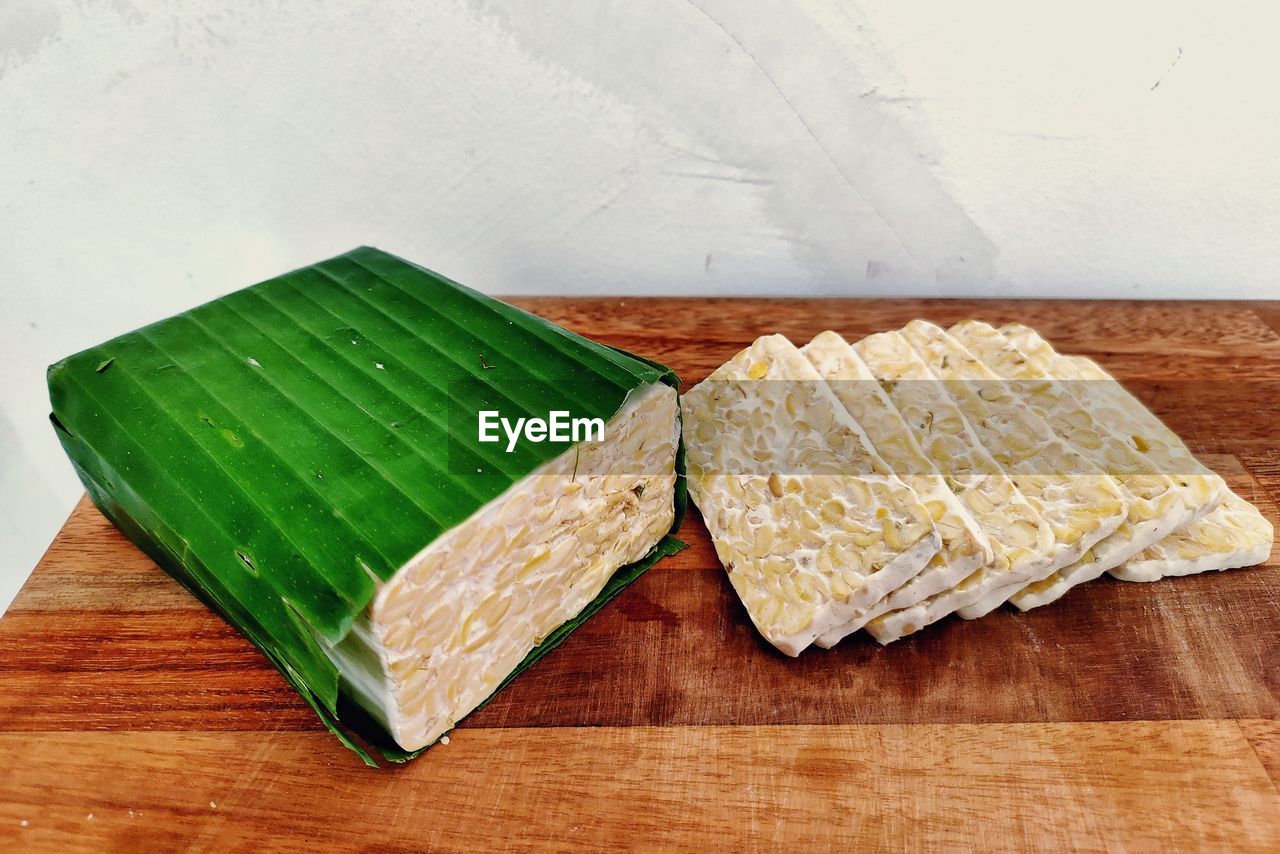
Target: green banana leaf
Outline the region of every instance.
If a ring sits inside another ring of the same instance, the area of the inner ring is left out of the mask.
[[[510,417],[543,416],[554,408],[609,421],[635,389],[655,383],[680,384],[669,368],[589,340],[385,252],[365,247],[244,289],[76,354],[50,367],[48,379],[55,431],[94,502],[133,542],[262,650],[343,743],[374,764],[352,733],[395,762],[412,757],[341,693],[339,672],[325,650],[343,639],[384,582],[421,549],[567,447],[561,443],[482,444],[457,440],[456,413],[494,407]],[[535,648],[497,690],[544,655],[659,559],[684,547],[669,534],[647,557],[618,571],[594,602]],[[677,463],[676,531],[686,504],[682,450]]]

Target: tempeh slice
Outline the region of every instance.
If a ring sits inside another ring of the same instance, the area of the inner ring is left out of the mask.
[[[1177,482],[1160,472],[1158,463],[1130,445],[1068,391],[1068,384],[1056,381],[1038,362],[989,324],[970,320],[957,324],[948,331],[1012,387],[1022,401],[1043,418],[1055,432],[1116,479],[1128,502],[1128,518],[1109,536],[1098,543],[1081,560],[1011,599],[1015,605],[1023,609],[1049,603],[1078,584],[1093,580],[1167,535],[1188,525],[1213,497],[1207,485],[1202,481]]]
[[[993,549],[993,559],[954,586],[909,607],[890,612],[870,622],[866,629],[883,644],[914,632],[999,590],[1012,591],[1055,570],[1059,561],[1070,560],[1070,546],[1056,542],[1052,528],[1027,501],[982,446],[951,397],[900,334],[891,331],[863,339],[852,346],[895,407],[925,456],[942,472],[944,480],[981,527]]]
[[[823,332],[801,349],[865,433],[878,454],[911,487],[929,511],[942,540],[942,547],[921,572],[854,621],[817,638],[817,645],[826,648],[885,612],[910,607],[942,591],[949,590],[994,558],[989,539],[921,450],[906,423],[854,349],[834,331]]]
[[[1019,324],[1007,324],[999,330],[1051,376],[1065,383],[1073,395],[1124,441],[1147,459],[1154,469],[1189,487],[1196,495],[1207,493],[1208,497],[1198,506],[1198,515],[1208,514],[1230,491],[1222,478],[1195,458],[1183,441],[1140,401],[1098,365],[1086,357],[1061,355],[1035,331]]]
[[[1013,479],[1021,492],[1053,527],[1056,539],[1066,546],[1064,567],[1081,559],[1091,547],[1115,531],[1127,516],[1127,502],[1115,479],[1106,474],[1053,432],[1047,422],[1023,403],[1009,386],[952,336],[933,324],[918,320],[905,326],[902,333],[946,387],[989,453]],[[960,614],[969,619],[991,610],[1019,590],[1012,590],[993,595]]]
[[[1198,461],[1178,436],[1108,373],[1087,357],[1061,355],[1032,329],[1011,323],[1001,330],[1046,367],[1055,377],[1081,384],[1081,399],[1087,399],[1089,407],[1127,436],[1131,445],[1152,458],[1175,479],[1204,486],[1212,494],[1211,503],[1219,497],[1224,504],[1232,495],[1222,478]],[[1204,566],[1200,571],[1246,565],[1240,562],[1257,553],[1262,544],[1247,545],[1248,537],[1237,555],[1230,541],[1224,547],[1218,534],[1244,527],[1256,533],[1255,544],[1270,525],[1264,518],[1257,522],[1238,505],[1243,500],[1236,496],[1233,508],[1214,507],[1203,516],[1206,521],[1214,517],[1211,525],[1198,529],[1195,524],[1169,537],[1169,548],[1163,540],[1155,553],[1150,550],[1109,571],[1113,577],[1131,581],[1154,581],[1161,564],[1153,555],[1160,552],[1172,552],[1172,542],[1183,552],[1204,551],[1206,556],[1191,563],[1170,564],[1170,574],[1188,574],[1187,567],[1193,565]],[[1192,529],[1207,535],[1192,545],[1188,540],[1195,540]]]
[[[1185,528],[1170,535],[1127,561],[1111,573],[1124,581],[1149,582],[1172,576],[1179,576],[1251,566],[1266,561],[1272,549],[1274,533],[1272,524],[1251,504],[1232,492],[1228,493],[1216,509]]]
[[[928,510],[867,443],[865,435],[806,358],[783,335],[770,335],[758,339],[683,396],[683,421],[690,495],[701,510],[729,579],[761,634],[785,654],[796,655],[821,635],[857,620],[883,598],[919,573],[941,546]]]

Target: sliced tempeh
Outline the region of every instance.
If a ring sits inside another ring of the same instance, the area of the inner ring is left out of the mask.
[[[1071,393],[1066,383],[1056,381],[1044,367],[991,325],[970,319],[952,327],[949,332],[1009,385],[1026,405],[1046,420],[1055,433],[1116,479],[1128,502],[1128,517],[1112,534],[1096,544],[1084,558],[1010,600],[1023,609],[1051,602],[1078,584],[1093,580],[1172,532],[1181,529],[1198,516],[1213,497],[1203,480],[1177,482],[1161,472],[1157,461],[1134,448]]]
[[[1207,505],[1212,508],[1203,518],[1215,517],[1212,526],[1194,529],[1206,533],[1209,538],[1200,545],[1212,552],[1219,548],[1218,532],[1236,527],[1245,518],[1238,504],[1228,509],[1213,505],[1219,500],[1225,502],[1231,494],[1222,478],[1199,462],[1176,434],[1119,383],[1089,358],[1059,354],[1032,329],[1011,323],[1001,330],[1045,366],[1055,377],[1079,383],[1081,399],[1087,399],[1089,407],[1127,436],[1131,445],[1153,459],[1175,479],[1207,490],[1211,496]],[[1145,553],[1111,570],[1110,574],[1123,580],[1152,581],[1160,564]],[[1257,552],[1246,547],[1239,556],[1223,555],[1220,562],[1234,566],[1245,565],[1237,562]],[[1169,538],[1183,546],[1189,537],[1190,528]],[[1211,560],[1200,561],[1206,570],[1221,568]],[[1168,574],[1187,574],[1186,566],[1180,564]],[[1133,566],[1138,559],[1144,563],[1140,570]],[[1255,524],[1254,531],[1264,530]]]
[[[1053,432],[1046,421],[1023,403],[1014,391],[961,343],[936,325],[916,320],[901,331],[953,397],[989,453],[1013,479],[1021,492],[1053,527],[1056,540],[1069,546],[1067,566],[1081,559],[1092,546],[1114,532],[1127,517],[1127,501],[1115,479],[1106,474]],[[1053,596],[1053,580],[1046,579],[1019,590],[1001,591],[1005,599],[1017,592]],[[995,594],[960,613],[966,617],[979,616],[1002,602]]]
[[[941,541],[926,507],[870,447],[862,431],[804,356],[782,335],[770,335],[758,339],[684,395],[682,408],[690,494],[701,510],[719,556],[736,591],[762,636],[793,657],[824,633],[856,621],[878,601],[916,575],[939,549]]]
[[[904,424],[932,464],[944,472],[943,479],[982,528],[993,548],[993,560],[954,586],[912,606],[887,613],[868,624],[866,629],[883,644],[914,632],[958,610],[969,607],[995,591],[1012,591],[1055,570],[1060,562],[1071,561],[1074,546],[1056,542],[1052,528],[1027,501],[982,446],[951,397],[900,334],[892,332],[870,336],[852,345],[900,414]]]
[[[942,541],[942,547],[923,570],[854,621],[819,637],[816,644],[825,648],[884,613],[912,606],[931,596],[952,588],[994,558],[989,539],[921,450],[906,423],[852,347],[836,333],[827,330],[800,349],[857,422],[881,457],[915,492],[931,514]]]
[[[1179,576],[1251,566],[1265,561],[1272,550],[1274,532],[1272,524],[1252,505],[1231,491],[1214,510],[1185,528],[1170,535],[1129,560],[1111,573],[1127,581],[1147,582],[1170,576]]]
[[[1033,329],[1017,324],[1007,324],[999,330],[1033,359],[1051,376],[1066,383],[1073,395],[1101,421],[1105,423],[1131,447],[1143,454],[1153,468],[1188,486],[1198,496],[1205,495],[1198,511],[1201,516],[1209,511],[1230,492],[1223,479],[1195,458],[1182,440],[1132,394],[1094,362],[1086,357],[1061,355]]]

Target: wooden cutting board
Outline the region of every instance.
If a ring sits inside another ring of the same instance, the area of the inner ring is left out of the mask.
[[[654,569],[438,747],[404,767],[371,771],[337,744],[261,655],[149,561],[82,500],[0,625],[0,846],[141,850],[314,847],[750,847],[823,848],[835,845],[1088,848],[1223,847],[1280,851],[1280,577],[1275,553],[1263,568],[1136,585],[1105,579],[1078,588],[1057,604],[1025,614],[1002,610],[978,622],[950,620],[884,649],[862,635],[792,661],[761,642],[729,587],[695,511],[683,528],[692,548]],[[874,300],[525,299],[516,302],[584,334],[663,361],[694,383],[760,333],[779,331],[799,342],[828,327],[852,339],[923,316],[945,325],[966,317],[1029,323],[1065,351],[1089,354],[1126,382],[1210,464],[1274,520],[1280,517],[1280,304]]]

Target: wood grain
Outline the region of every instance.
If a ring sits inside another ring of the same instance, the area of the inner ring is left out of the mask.
[[[1241,729],[1231,722],[1125,723],[1006,725],[480,729],[462,731],[427,761],[379,774],[334,759],[326,737],[301,733],[57,734],[40,741],[0,735],[0,747],[14,767],[0,779],[0,839],[61,850],[91,849],[94,838],[166,848],[243,848],[287,850],[295,839],[318,849],[397,846],[477,850],[514,847],[601,849],[689,847],[692,840],[715,840],[716,846],[819,851],[856,843],[867,848],[1124,848],[1149,851],[1175,840],[1178,847],[1268,851],[1280,848],[1280,798]]]
[[[252,647],[159,570],[83,500],[0,624],[0,848],[79,849],[377,847],[789,847],[1192,848],[1280,849],[1280,553],[1259,568],[1138,585],[1104,579],[1074,590],[1057,605],[1024,614],[1003,610],[977,622],[950,620],[885,649],[863,636],[789,660],[760,640],[728,585],[696,510],[681,531],[691,548],[657,567],[454,733],[452,743],[403,768],[368,771],[324,732],[310,711]],[[601,340],[664,360],[693,383],[761,332],[779,330],[800,341],[829,326],[852,338],[923,316],[945,324],[969,316],[1029,323],[1067,350],[1092,355],[1122,378],[1271,519],[1280,518],[1280,308],[1269,304],[1022,301],[521,299],[528,308]]]
[[[1246,720],[1238,722],[1243,733],[1252,746],[1259,761],[1270,777],[1280,793],[1280,722],[1273,720]]]

